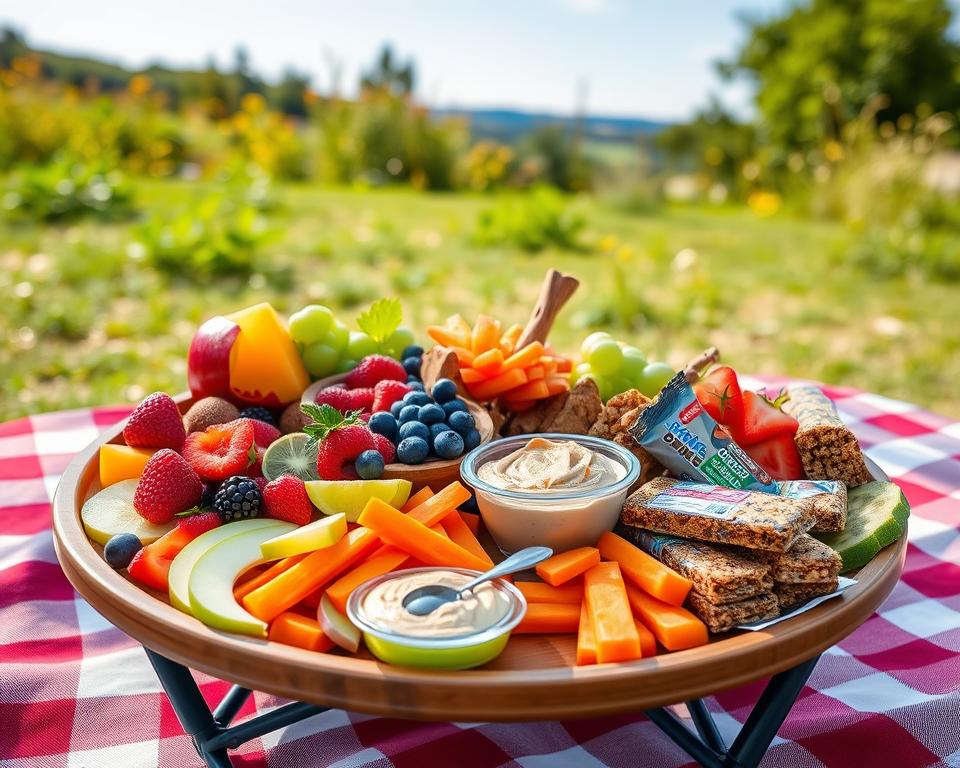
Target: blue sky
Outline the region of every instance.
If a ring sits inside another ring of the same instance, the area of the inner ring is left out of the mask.
[[[236,45],[245,45],[257,70],[275,78],[288,64],[310,73],[321,92],[331,86],[333,69],[341,69],[342,92],[352,93],[361,68],[371,61],[383,41],[391,41],[399,54],[413,56],[419,66],[418,96],[435,106],[496,106],[570,113],[582,92],[590,113],[675,119],[688,117],[714,91],[741,113],[750,109],[747,85],[724,86],[715,74],[712,61],[733,51],[742,37],[737,12],[765,14],[784,6],[784,0],[490,0],[470,3],[441,0],[341,0],[337,2],[294,0],[251,3],[234,0],[166,0],[162,3],[126,3],[115,0],[0,0],[0,21],[20,28],[34,44],[99,55],[137,66],[158,59],[173,65],[202,66],[210,56],[223,65],[231,62]]]

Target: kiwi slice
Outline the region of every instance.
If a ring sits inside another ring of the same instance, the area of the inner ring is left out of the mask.
[[[285,474],[293,475],[305,481],[319,479],[317,473],[317,446],[315,442],[311,447],[309,436],[301,432],[294,432],[279,438],[268,447],[264,455],[262,463],[262,470],[265,477],[269,480],[273,480]]]
[[[848,504],[845,530],[836,533],[814,534],[818,539],[838,552],[842,560],[844,572],[860,568],[871,560],[880,550],[899,539],[906,531],[909,506],[900,488],[893,483],[882,481],[873,481],[848,490]]]

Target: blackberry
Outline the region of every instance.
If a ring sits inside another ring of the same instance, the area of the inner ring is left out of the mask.
[[[213,507],[224,523],[255,517],[259,515],[262,502],[262,494],[256,482],[249,477],[234,475],[225,480],[216,493],[213,503]]]
[[[261,421],[276,427],[277,425],[276,419],[270,410],[263,406],[251,406],[241,410],[239,414],[241,418],[247,418]]]

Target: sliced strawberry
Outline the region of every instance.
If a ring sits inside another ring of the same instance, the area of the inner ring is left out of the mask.
[[[151,544],[144,547],[136,554],[128,567],[128,572],[131,577],[143,584],[154,589],[164,592],[168,591],[168,574],[173,560],[176,556],[195,536],[190,531],[178,526]]]
[[[717,422],[731,427],[742,423],[743,413],[743,397],[736,372],[728,366],[721,366],[713,369],[693,385],[694,392],[703,407]]]
[[[775,479],[780,480],[795,480],[804,478],[803,466],[792,435],[782,434],[744,448],[745,452]]]
[[[779,400],[772,402],[759,393],[748,391],[743,393],[743,421],[729,426],[735,442],[745,448],[763,442],[773,437],[786,436],[792,438],[796,433],[799,425],[796,419],[782,411],[779,406]]]
[[[257,458],[252,449],[254,445],[254,427],[250,419],[239,419],[228,424],[211,426],[202,432],[196,432],[189,435],[184,443],[183,456],[198,475],[205,480],[223,480],[233,475],[240,474]]]

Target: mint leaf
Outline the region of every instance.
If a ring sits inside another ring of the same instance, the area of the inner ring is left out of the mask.
[[[326,403],[320,405],[308,403],[303,403],[301,407],[302,412],[313,420],[313,423],[305,425],[303,431],[311,438],[307,446],[311,448],[327,437],[329,433],[339,428],[353,425],[360,421],[361,410],[347,411],[344,415],[337,409]]]
[[[373,339],[376,343],[381,344],[392,334],[396,331],[402,321],[402,308],[398,299],[383,298],[377,301],[366,311],[360,314],[357,319],[357,324],[360,329]]]

